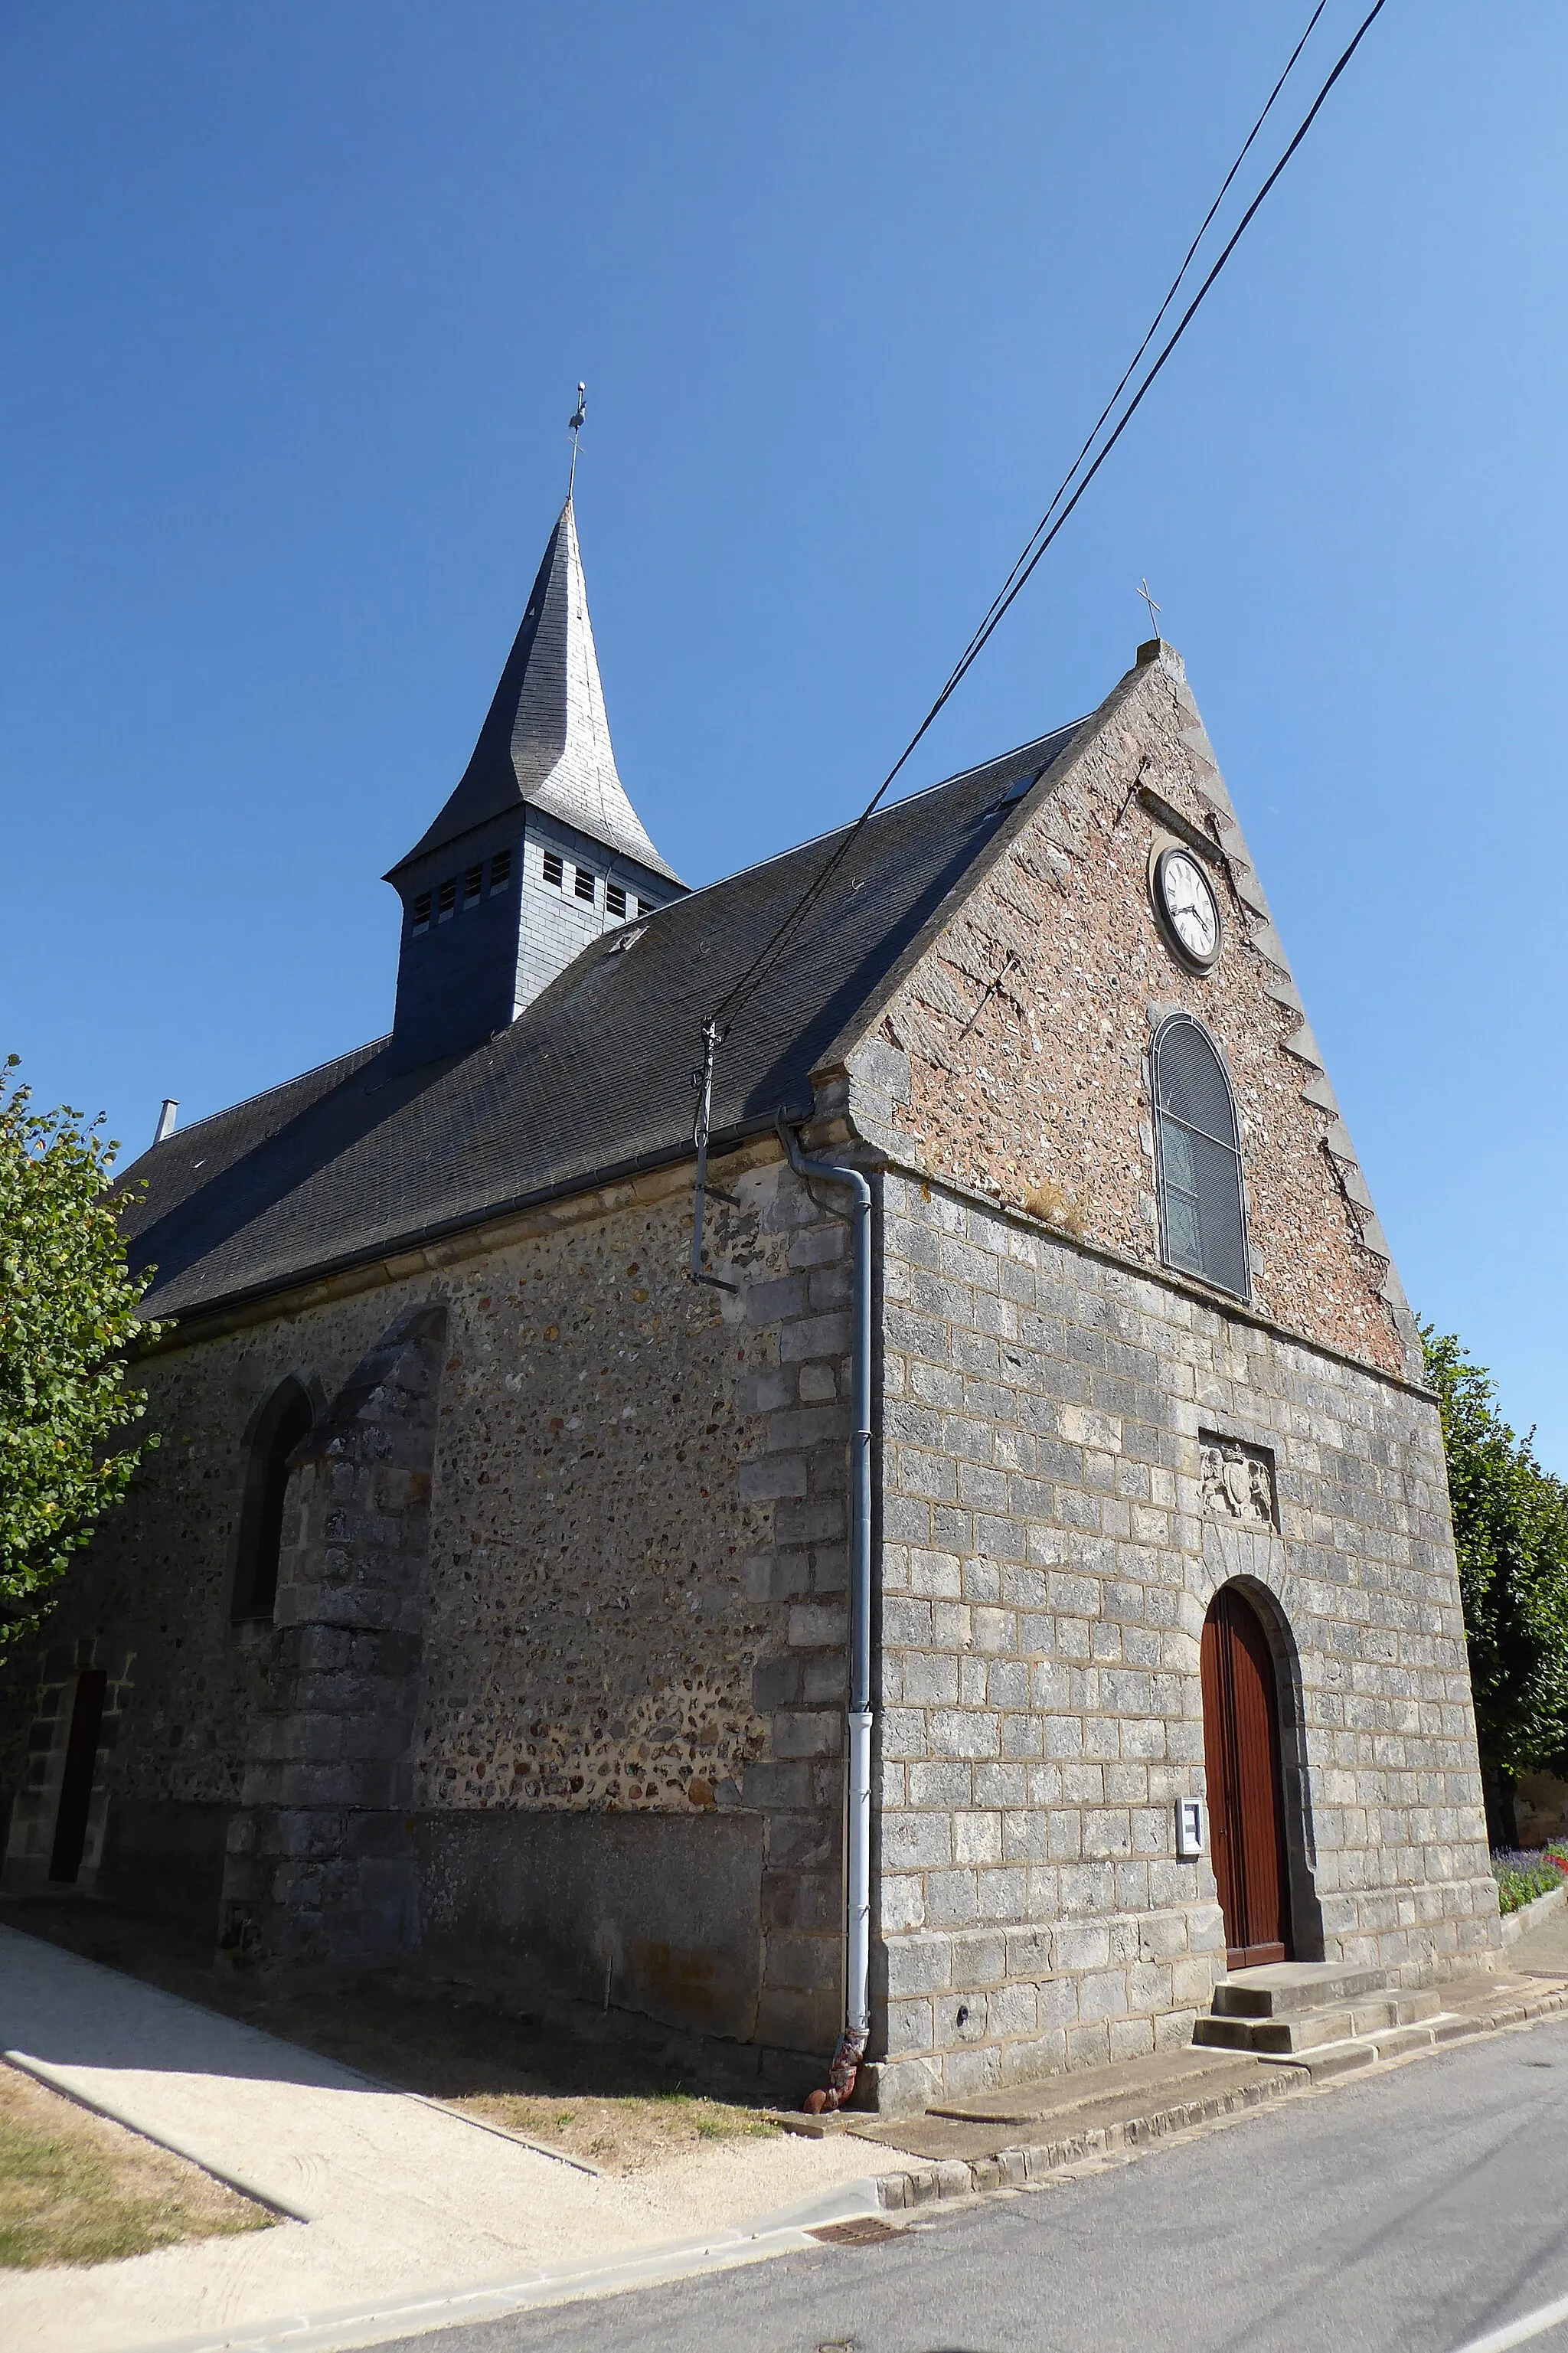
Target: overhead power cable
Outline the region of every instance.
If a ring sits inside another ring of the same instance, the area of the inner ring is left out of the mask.
[[[1071,468],[926,714],[861,814],[705,1023],[704,1104],[710,1097],[713,1054],[737,1013],[816,902],[892,785],[994,632],[1125,430],[1232,256],[1239,241],[1297,151],[1387,0],[1375,0],[1334,64],[1285,149],[1263,182],[1172,332],[1087,468],[1085,459],[1170,310],[1207,230],[1321,14],[1327,0],[1320,0],[1228,173],[1147,332]]]
[[[1063,479],[1045,513],[964,651],[967,657],[1007,596],[1039,537],[1047,528],[1171,307],[1205,236],[1323,12],[1327,0],[1319,1],[1240,150],[1229,168],[1163,301],[1141,343]],[[944,697],[957,681],[956,672],[943,691]]]

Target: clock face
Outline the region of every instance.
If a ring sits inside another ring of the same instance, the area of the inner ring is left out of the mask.
[[[1195,965],[1206,966],[1215,961],[1220,943],[1219,913],[1213,891],[1195,860],[1184,849],[1171,849],[1161,855],[1156,871],[1156,889],[1160,908],[1182,948]]]

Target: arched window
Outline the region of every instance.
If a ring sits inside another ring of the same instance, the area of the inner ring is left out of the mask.
[[[231,1615],[235,1622],[272,1619],[276,1600],[283,1516],[290,1454],[310,1430],[314,1417],[309,1395],[296,1379],[287,1379],[269,1399],[255,1432],[247,1479]]]
[[[1165,1262],[1245,1298],[1250,1290],[1237,1125],[1229,1083],[1218,1053],[1202,1028],[1189,1017],[1177,1014],[1162,1025],[1153,1046],[1153,1083],[1162,1254]]]

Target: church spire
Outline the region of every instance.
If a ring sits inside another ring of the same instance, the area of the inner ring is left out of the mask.
[[[432,826],[393,873],[526,802],[657,875],[676,881],[674,871],[658,854],[626,794],[615,760],[590,619],[573,501],[569,494],[548,543],[523,617],[468,767]]]
[[[505,1028],[596,937],[679,896],[685,888],[654,847],[624,790],[615,761],[589,616],[572,498],[569,492],[540,565],[521,622],[468,766],[432,826],[387,876],[404,904],[392,1052],[395,1065],[413,1066],[470,1049]]]

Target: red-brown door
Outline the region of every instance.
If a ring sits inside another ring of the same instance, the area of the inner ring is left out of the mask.
[[[1290,1932],[1276,1684],[1273,1658],[1257,1614],[1234,1586],[1216,1593],[1203,1628],[1201,1673],[1212,1859],[1225,1922],[1228,1967],[1235,1968],[1279,1961],[1290,1957]]]

